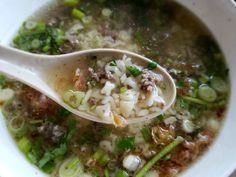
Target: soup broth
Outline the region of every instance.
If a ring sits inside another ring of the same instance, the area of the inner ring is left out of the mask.
[[[92,48],[118,48],[136,52],[149,58],[167,69],[175,81],[177,88],[177,97],[174,105],[162,115],[155,118],[151,121],[131,125],[121,128],[88,121],[74,116],[42,94],[23,84],[2,75],[0,77],[0,101],[3,106],[2,110],[8,127],[19,148],[23,152],[30,163],[34,164],[43,171],[54,177],[88,177],[93,176],[100,177],[153,176],[170,177],[177,176],[187,168],[203,154],[214,140],[222,125],[227,104],[229,91],[228,70],[222,53],[210,33],[200,21],[187,10],[172,1],[132,0],[79,0],[65,0],[46,8],[41,17],[33,17],[24,22],[12,44],[14,47],[31,52],[49,54],[62,54]],[[154,164],[150,165],[154,160]]]

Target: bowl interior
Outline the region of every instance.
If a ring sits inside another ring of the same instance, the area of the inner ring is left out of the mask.
[[[231,0],[226,1],[220,0],[212,2],[212,0],[176,0],[185,6],[201,19],[214,35],[225,55],[230,72],[231,88],[231,93],[226,120],[220,134],[216,139],[213,145],[211,146],[209,151],[188,170],[182,174],[182,177],[207,177],[211,176],[218,177],[228,176],[236,166],[236,155],[235,151],[236,141],[234,141],[236,132],[236,120],[234,117],[236,114],[236,76],[236,59],[235,61],[236,52],[235,48],[236,44],[236,35],[235,31],[236,27],[236,7]],[[0,114],[0,157],[1,155],[0,164],[1,168],[0,173],[0,177],[16,176],[25,176],[27,170],[27,176],[34,177],[40,177],[47,176],[38,170],[35,166],[30,164],[25,158],[21,152],[19,152],[13,140],[6,129],[4,118]],[[15,34],[17,30],[25,19],[51,0],[42,0],[38,1],[34,0],[1,0],[0,13],[1,11],[0,20],[0,44],[9,45],[12,38]]]

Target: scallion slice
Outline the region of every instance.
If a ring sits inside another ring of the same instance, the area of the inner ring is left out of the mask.
[[[71,106],[71,107],[76,108],[80,105],[82,101],[85,96],[85,93],[80,91],[74,91],[70,90],[66,92],[65,92],[63,96],[63,98],[64,102],[65,102]]]
[[[127,69],[132,76],[135,77],[140,76],[138,75],[142,74],[142,72],[138,67],[131,65],[132,66],[128,66]]]
[[[217,95],[214,89],[213,89],[206,84],[202,84],[202,86],[201,84],[198,90],[198,94],[201,99],[208,102],[214,102],[216,100],[217,96]]]

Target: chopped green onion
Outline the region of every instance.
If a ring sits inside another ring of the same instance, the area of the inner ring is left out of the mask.
[[[36,27],[36,31],[39,32],[45,32],[46,28],[46,24],[43,22],[38,22]]]
[[[33,153],[29,152],[28,152],[26,156],[30,163],[35,164],[37,163],[37,159]]]
[[[145,44],[144,39],[141,32],[138,31],[134,33],[134,36],[135,38],[141,46],[144,46]]]
[[[128,173],[126,171],[119,169],[118,169],[115,174],[115,177],[129,177]]]
[[[63,4],[67,6],[75,6],[81,1],[79,0],[63,0]]]
[[[44,120],[40,119],[36,120],[30,120],[29,123],[32,124],[40,124],[44,122]]]
[[[42,50],[45,54],[46,53],[50,50],[50,46],[48,45],[47,45],[43,47]]]
[[[110,62],[110,66],[117,66],[117,64],[115,60],[113,60]]]
[[[72,16],[78,19],[80,19],[84,17],[85,15],[85,13],[84,13],[80,10],[76,8],[75,7],[72,11]]]
[[[66,92],[65,92],[63,96],[63,98],[64,102],[65,102],[71,106],[71,107],[76,108],[80,105],[82,101],[85,96],[85,93],[80,91],[74,91],[70,90]]]
[[[67,159],[63,162],[59,168],[59,177],[76,177],[81,176],[79,175],[83,173],[83,166],[78,157],[72,157],[68,159]]]
[[[210,79],[210,77],[206,75],[202,75],[200,79],[198,80],[203,84],[207,83]]]
[[[135,138],[133,137],[125,137],[121,138],[118,138],[117,142],[116,143],[117,148],[121,150],[134,149],[135,147]]]
[[[37,24],[36,22],[32,21],[26,21],[24,24],[25,28],[28,30],[32,30],[36,28]]]
[[[153,123],[156,124],[160,124],[162,121],[163,123],[163,121],[165,118],[163,114],[162,114],[158,116],[154,119]]]
[[[91,17],[93,16],[83,16],[85,17],[81,17],[83,18],[81,19],[84,24],[90,24],[91,23],[93,18]]]
[[[128,66],[127,68],[131,75],[135,77],[140,76],[138,75],[142,74],[142,71],[138,68],[135,66]]]
[[[102,166],[106,165],[110,160],[110,158],[107,153],[100,149],[98,149],[93,156],[94,159]]]
[[[148,161],[136,175],[135,177],[143,177],[153,166],[158,161],[169,153],[178,145],[184,141],[185,140],[181,137],[177,137],[175,140],[166,146],[157,154],[149,161]]]
[[[144,139],[146,142],[150,142],[152,139],[151,132],[149,128],[145,127],[140,130]]]
[[[26,122],[24,117],[18,115],[18,116],[11,118],[8,123],[8,127],[11,133],[12,133],[17,136],[21,135],[25,133],[24,129],[25,127],[25,122]]]
[[[1,74],[0,77],[0,85],[1,87],[5,85],[6,79],[6,77],[5,76]]]
[[[104,8],[103,10],[102,8],[102,15],[105,17],[110,17],[112,14],[112,10],[108,8]]]
[[[120,93],[125,93],[128,89],[128,87],[126,86],[124,86],[120,88]]]
[[[92,78],[89,82],[89,84],[92,88],[96,87],[97,83],[97,81],[93,79]]]
[[[24,137],[20,139],[17,143],[19,147],[19,148],[22,152],[27,153],[31,150],[32,146],[31,142],[30,141],[27,137]]]
[[[53,169],[54,169],[55,165],[53,161],[50,161],[47,163],[41,168],[43,172],[48,173],[48,174],[52,173]]]
[[[210,104],[206,102],[197,98],[186,96],[182,96],[183,99],[187,101],[191,101],[190,102],[202,105],[204,105],[208,106]]]
[[[106,177],[110,177],[108,169],[105,169],[104,172],[104,176]]]
[[[157,67],[157,63],[155,62],[150,62],[149,64],[148,62],[147,68],[150,70],[156,69]]]
[[[207,85],[206,84],[202,84],[202,86],[201,84],[198,90],[198,94],[201,99],[208,102],[214,102],[216,100],[217,96],[217,95],[214,89],[213,89]]]
[[[37,39],[34,39],[31,43],[31,47],[34,49],[38,49],[41,45],[41,41]]]
[[[213,77],[210,82],[212,88],[216,90],[217,92],[222,93],[227,93],[228,89],[228,87],[225,81],[219,77]]]
[[[69,110],[68,112],[68,110],[64,108],[60,108],[57,113],[58,116],[62,117],[66,117],[71,114]]]

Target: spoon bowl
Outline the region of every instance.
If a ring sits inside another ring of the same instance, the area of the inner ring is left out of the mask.
[[[91,49],[72,53],[63,55],[57,55],[53,56],[45,55],[33,54],[22,51],[16,49],[5,47],[0,45],[0,71],[20,81],[37,90],[50,98],[57,103],[71,112],[83,118],[93,121],[108,124],[113,124],[113,122],[111,121],[104,120],[98,117],[85,112],[80,111],[72,108],[65,103],[63,101],[55,86],[55,76],[59,76],[63,74],[66,70],[70,70],[71,66],[75,65],[75,62],[85,57],[96,56],[99,58],[108,56],[116,58],[120,58],[124,55],[131,57],[133,61],[146,65],[150,62],[152,62],[151,60],[145,57],[138,54],[123,50],[106,48],[96,49]],[[176,95],[176,89],[175,84],[172,78],[166,70],[159,65],[157,65],[156,71],[163,76],[163,83],[165,84],[165,88],[163,91],[163,97],[166,103],[163,109],[158,112],[152,113],[146,116],[130,118],[126,119],[125,124],[129,124],[136,123],[148,120],[153,118],[161,114],[167,110],[174,102]]]

